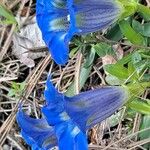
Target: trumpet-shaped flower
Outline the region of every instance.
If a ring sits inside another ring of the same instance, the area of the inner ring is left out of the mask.
[[[36,14],[37,22],[41,30],[43,37],[43,38],[49,49],[51,53],[52,57],[57,64],[59,64],[63,65],[67,62],[68,58],[69,46],[68,47],[69,42],[74,35],[78,34],[80,35],[89,33],[97,31],[106,28],[119,19],[124,10],[121,3],[117,0],[37,0]]]
[[[18,123],[21,128],[22,135],[28,144],[31,145],[33,150],[47,150],[52,147],[58,145],[61,150],[65,145],[65,149],[71,149],[74,144],[76,149],[74,150],[87,149],[87,144],[85,140],[85,134],[88,129],[99,123],[111,115],[120,107],[124,104],[129,97],[129,93],[127,89],[119,86],[118,87],[114,86],[110,86],[102,87],[97,89],[84,92],[72,97],[67,97],[61,93],[56,90],[48,78],[47,80],[45,92],[46,105],[42,109],[43,115],[44,113],[45,118],[39,119],[30,118],[29,116],[22,112],[21,108],[17,115],[17,119]]]

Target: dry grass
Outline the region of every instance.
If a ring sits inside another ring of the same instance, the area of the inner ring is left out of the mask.
[[[81,65],[84,58],[79,53],[71,59],[70,59],[68,64],[64,67],[57,66],[52,60],[48,54],[45,58],[40,58],[35,60],[35,67],[31,69],[22,64],[11,52],[13,43],[12,42],[12,36],[15,31],[16,33],[16,25],[8,26],[4,25],[0,25],[0,127],[0,150],[26,150],[30,148],[26,145],[23,141],[19,133],[19,128],[16,122],[15,118],[18,107],[20,102],[24,103],[23,109],[25,109],[28,113],[32,112],[37,118],[40,117],[40,109],[44,101],[43,94],[44,86],[46,78],[48,73],[51,73],[53,77],[53,82],[55,83],[59,90],[65,92],[68,86],[75,80],[76,84],[76,93],[79,93],[79,76]],[[139,131],[139,127],[140,123],[141,115],[137,114],[134,120],[127,120],[133,126],[132,133],[129,133],[129,127],[125,125],[122,121],[124,117],[125,108],[123,108],[121,118],[118,126],[113,129],[109,127],[109,123],[105,121],[98,125],[93,128],[89,133],[89,138],[93,144],[89,144],[89,149],[94,150],[113,150],[140,149],[144,150],[142,145],[150,142],[150,139],[143,140],[141,141],[137,141],[137,134],[144,131]],[[101,85],[105,85],[105,75],[102,70],[102,60],[98,59],[95,63],[93,67],[87,82],[82,90],[86,90]],[[0,3],[4,4],[18,16],[21,16],[26,7],[25,17],[27,18],[32,16],[30,16],[30,6],[34,4],[31,0],[25,5],[26,0],[0,0]],[[10,97],[8,94],[12,87],[13,81],[17,82],[21,82],[25,81],[25,87],[21,94],[17,97]],[[143,130],[145,131],[150,132],[150,128]],[[108,137],[104,139],[104,135],[107,135]],[[148,5],[149,1],[147,0]]]

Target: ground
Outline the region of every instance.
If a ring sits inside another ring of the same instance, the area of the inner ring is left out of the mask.
[[[111,77],[107,78],[111,72],[108,68],[108,72],[104,69],[104,65],[110,64],[114,64],[129,54],[134,54],[138,59],[141,55],[146,57],[146,63],[145,62],[145,58],[141,60],[140,64],[149,64],[149,58],[150,42],[146,45],[132,45],[124,36],[117,40],[112,40],[109,36],[114,32],[109,32],[110,28],[101,32],[90,34],[84,37],[74,37],[70,45],[70,59],[66,66],[59,66],[53,61],[45,45],[41,40],[41,35],[37,29],[33,32],[36,27],[31,25],[28,30],[26,27],[32,24],[31,21],[35,16],[35,2],[31,0],[0,0],[0,4],[3,4],[7,10],[9,10],[13,13],[7,18],[12,23],[8,25],[6,23],[0,24],[0,127],[0,149],[5,150],[27,150],[31,148],[25,143],[20,134],[20,129],[16,121],[16,113],[20,103],[23,103],[23,108],[27,113],[36,118],[41,118],[41,113],[40,109],[44,103],[44,98],[43,93],[47,76],[51,72],[53,82],[60,91],[69,95],[96,88],[102,86],[113,84],[112,82],[124,82],[127,80],[117,80]],[[124,106],[117,111],[113,116],[92,128],[88,133],[89,149],[94,150],[122,150],[131,149],[148,150],[150,147],[150,117],[147,115],[150,114],[149,110],[150,106],[144,105],[144,109],[140,108],[137,110],[134,106],[132,107]],[[149,75],[149,67],[145,67],[140,75],[141,79],[145,75]],[[148,100],[149,96],[149,90],[147,89],[141,97],[142,100]],[[98,50],[96,46],[104,46],[108,53],[104,52],[103,54]],[[11,17],[12,14],[18,18],[23,18],[23,20],[17,19],[20,25],[17,25]],[[142,25],[144,21],[137,14],[133,17],[138,20]],[[82,42],[91,41],[93,43],[88,45],[86,42],[86,47],[79,46]],[[150,6],[150,0],[143,0],[142,3],[146,6]],[[33,45],[27,44],[26,37],[33,41]],[[17,36],[22,33],[23,41]],[[92,45],[96,45],[94,53],[91,45]],[[0,12],[0,20],[5,19],[2,17]],[[137,55],[135,48],[139,50]],[[35,37],[33,33],[38,33]],[[108,52],[112,50],[112,48],[114,53]],[[141,52],[143,49],[148,51]],[[122,70],[118,70],[118,72],[122,72]],[[102,45],[97,45],[97,44],[102,43]],[[78,45],[80,49],[78,52]],[[150,28],[146,31],[149,32]],[[147,39],[149,41],[149,35]],[[121,35],[118,34],[117,37]]]

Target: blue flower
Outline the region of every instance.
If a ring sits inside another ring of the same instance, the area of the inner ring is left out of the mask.
[[[52,147],[58,145],[61,150],[65,147],[66,150],[71,149],[74,144],[77,150],[83,149],[86,150],[87,148],[87,144],[85,136],[86,130],[87,130],[105,119],[111,115],[128,100],[130,95],[127,89],[123,87],[117,86],[108,86],[84,92],[72,97],[67,97],[61,93],[56,90],[48,78],[47,80],[45,92],[46,105],[42,109],[43,115],[44,113],[45,118],[39,119],[30,118],[29,116],[22,112],[21,108],[17,114],[17,122],[21,128],[21,132],[23,137],[28,144],[31,145],[33,150],[39,149],[43,150],[47,150]]]
[[[52,147],[56,145],[57,145],[57,139],[54,133],[54,129],[48,125],[48,124],[45,118],[39,119],[35,119],[30,117],[24,113],[23,113],[21,109],[20,109],[17,114],[17,121],[19,125],[21,128],[21,134],[22,136],[25,140],[28,145],[31,145],[33,150],[40,150],[40,147],[43,150],[47,150]]]
[[[64,65],[68,60],[69,44],[69,42],[73,36],[78,34],[79,35],[85,34],[97,31],[106,28],[116,21],[118,20],[118,18],[122,15],[124,8],[123,10],[122,4],[118,1],[120,0],[37,0],[36,14],[37,22],[41,30],[43,37],[43,38],[51,53],[51,55],[55,62],[58,64]]]

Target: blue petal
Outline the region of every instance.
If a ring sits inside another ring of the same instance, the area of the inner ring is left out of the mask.
[[[49,42],[49,47],[51,50],[55,50],[53,51],[51,51],[51,55],[53,59],[54,59],[57,64],[65,65],[65,64],[68,60],[69,47],[68,46],[69,41],[66,34],[64,32],[60,32],[62,33],[58,33],[52,40],[50,44]]]
[[[50,76],[47,78],[46,85],[44,93],[44,96],[46,101],[46,105],[42,108],[42,111],[46,118],[48,123],[49,123],[50,126],[55,126],[57,124],[61,123],[65,121],[70,120],[70,118],[66,112],[65,111],[65,96],[61,93],[58,92],[58,91],[53,85],[50,80]]]
[[[117,21],[121,14],[123,10],[123,8],[118,4],[120,3],[114,0],[81,0],[83,1],[79,1],[75,2],[75,6],[74,4],[76,14],[77,24],[76,26],[80,29],[80,32],[81,34],[86,33],[94,32],[105,28],[109,26],[115,22],[116,21]]]
[[[38,119],[30,118],[29,116],[22,112],[22,110],[20,109],[17,114],[17,121],[21,129],[21,133],[23,137],[26,141],[28,144],[32,146],[32,149],[36,150],[37,147],[37,149],[39,148],[47,149],[56,145],[57,145],[57,141],[55,135],[54,137],[54,132],[53,128],[48,125],[46,120],[44,119]]]
[[[107,86],[81,93],[78,95],[71,97],[67,97],[57,91],[51,82],[49,76],[46,83],[45,98],[47,101],[47,105],[45,110],[45,114],[48,114],[47,117],[48,122],[54,121],[58,122],[57,118],[56,120],[56,115],[64,110],[66,110],[66,112],[61,114],[62,120],[61,118],[61,122],[64,118],[68,119],[67,114],[65,113],[68,113],[71,118],[77,123],[79,127],[83,132],[90,128],[91,127],[107,118],[111,115],[127,101],[129,97],[129,93],[127,89],[123,87],[119,86]],[[50,116],[53,115],[53,121]],[[53,114],[51,113],[50,115],[50,111],[53,111]]]
[[[50,104],[55,102],[56,103],[63,103],[64,99],[64,95],[63,94],[58,92],[58,91],[53,85],[50,80],[50,76],[48,76],[45,87],[44,96],[47,103],[47,105],[51,105]]]
[[[44,106],[42,109],[42,111],[46,119],[50,126],[52,125],[54,128],[56,136],[58,140],[58,145],[60,150],[74,150],[72,149],[78,150],[82,149],[86,150],[88,149],[86,137],[85,133],[84,133],[80,130],[78,126],[68,115],[65,111],[59,112],[55,111],[58,109],[52,110],[51,105],[49,106]]]
[[[23,132],[22,130],[21,133],[22,136],[25,140],[27,144],[31,146],[32,150],[44,150],[44,148],[40,148],[34,140]]]
[[[56,135],[58,139],[59,149],[62,150],[88,150],[88,146],[85,134],[83,133],[82,132],[74,122],[71,121],[73,120],[68,120],[70,121],[64,122],[55,126]]]
[[[74,35],[77,34],[83,34],[97,31],[106,28],[117,20],[121,14],[123,9],[119,2],[115,0],[37,0],[36,14],[37,22],[42,32],[43,38],[49,49],[55,62],[58,64],[64,65],[67,62],[68,58],[68,53],[69,49],[68,46],[69,42]]]
[[[63,65],[67,62],[68,58],[68,50],[69,52],[68,43],[73,35],[71,34],[72,33],[68,34],[70,26],[70,23],[67,16],[68,16],[68,11],[66,8],[67,2],[62,0],[41,1],[39,0],[37,2],[36,14],[37,22],[42,32],[42,34],[43,38],[51,53],[52,57],[58,65],[59,64],[63,64]]]
[[[37,11],[36,9],[37,15],[43,14],[48,12],[49,13],[54,13],[56,12],[57,14],[57,11],[61,11],[62,9],[62,11],[67,9],[67,0],[48,0],[50,1],[44,0],[37,0],[36,3],[36,7]],[[40,11],[41,10],[43,11]]]
[[[93,90],[87,91],[73,97],[67,98],[66,99],[66,110],[67,112],[70,116],[79,126],[82,131],[83,131],[90,128],[98,123],[99,123],[107,118],[111,115],[127,101],[129,97],[129,93],[128,93],[127,89],[126,89],[122,87],[117,87],[113,86],[111,87],[106,87],[100,88]]]
[[[82,149],[87,150],[88,145],[86,140],[86,136],[85,133],[82,132],[74,121],[70,118],[66,112],[65,107],[65,103],[63,94],[58,93],[58,92],[54,87],[50,81],[50,80],[49,76],[47,79],[45,93],[44,92],[45,98],[46,100],[47,98],[47,103],[42,109],[42,111],[49,125],[54,127],[56,136],[57,136],[59,148],[61,150],[71,150],[79,148]],[[52,94],[54,96],[49,96]],[[82,141],[82,146],[81,144]]]
[[[51,9],[57,9],[58,12],[59,10],[64,10],[64,9],[67,9],[67,0],[49,0],[48,2],[47,0],[43,0],[45,4],[45,8],[48,12],[51,7]],[[55,10],[56,11],[56,10]]]
[[[33,119],[26,115],[20,110],[17,115],[17,120],[22,130],[22,135],[25,139],[28,144],[32,146],[33,149],[43,148],[47,149],[57,145],[57,142],[60,147],[65,147],[64,143],[67,141],[69,147],[75,142],[77,147],[81,149],[86,148],[85,131],[108,117],[111,115],[120,107],[125,103],[129,96],[128,90],[122,87],[114,87],[116,86],[99,88],[94,90],[87,91],[73,97],[66,97],[62,94],[58,92],[50,81],[50,78],[48,78],[46,84],[45,97],[47,101],[47,105],[43,107],[42,111],[44,114],[47,120],[43,119]],[[59,142],[56,141],[58,137]],[[51,124],[54,128],[50,127]]]

